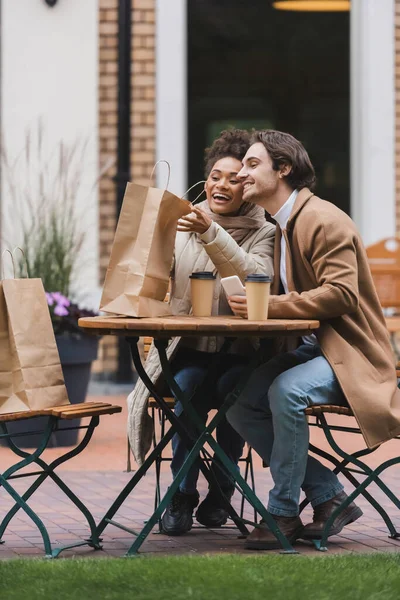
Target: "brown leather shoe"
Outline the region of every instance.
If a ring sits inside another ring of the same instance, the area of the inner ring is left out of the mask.
[[[245,548],[249,549],[260,550],[280,549],[281,545],[273,533],[269,529],[266,523],[262,521],[248,536],[245,542]],[[300,517],[286,517],[271,515],[274,519],[282,532],[287,538],[290,543],[292,543],[297,539],[302,536],[302,532],[304,527]]]
[[[328,519],[335,509],[343,503],[347,497],[346,493],[342,491],[333,498],[314,507],[313,522],[306,525],[302,534],[302,538],[307,539],[321,539],[324,528]],[[342,511],[334,521],[328,533],[328,537],[340,533],[343,527],[355,521],[363,515],[362,511],[353,501],[347,508]]]

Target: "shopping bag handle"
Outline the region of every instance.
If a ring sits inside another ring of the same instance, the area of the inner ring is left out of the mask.
[[[9,249],[5,249],[2,253],[2,258],[1,263],[2,263],[1,267],[1,271],[2,279],[5,279],[4,272],[4,261],[3,259],[5,254],[8,253],[11,257],[11,259],[13,267],[13,279],[15,279],[15,271],[16,273],[14,258],[13,254]]]
[[[153,176],[153,175],[158,164],[163,163],[164,163],[167,165],[168,169],[168,174],[167,183],[164,189],[167,190],[169,186],[171,169],[168,161],[161,159],[160,159],[154,165],[150,175],[149,182],[149,183],[151,187],[151,183]]]
[[[27,258],[26,260],[26,255],[24,251],[21,247],[15,247],[12,252],[12,256],[14,260],[14,255],[17,250],[18,250],[21,252],[23,259],[23,263],[25,267],[25,272],[26,278],[29,278],[28,265]],[[13,264],[15,265],[14,261],[13,259]]]
[[[182,196],[182,198],[191,190],[198,185],[206,183],[206,180],[201,180],[191,186]],[[202,195],[205,191],[205,189],[203,188],[200,193],[191,203],[193,206],[197,201]]]

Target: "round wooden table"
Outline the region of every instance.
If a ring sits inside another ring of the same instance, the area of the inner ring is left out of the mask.
[[[99,537],[109,523],[135,535],[136,539],[127,552],[128,556],[136,555],[141,545],[158,521],[186,473],[197,459],[205,444],[209,446],[249,503],[261,516],[279,541],[285,553],[296,553],[274,520],[212,436],[215,429],[237,397],[245,382],[260,360],[256,352],[237,387],[229,394],[215,415],[205,427],[191,404],[196,404],[197,395],[200,399],[207,393],[211,393],[216,380],[218,357],[229,349],[230,344],[238,337],[255,338],[271,338],[285,336],[298,337],[308,335],[319,327],[319,320],[283,320],[252,321],[233,316],[214,316],[210,317],[174,316],[152,318],[102,317],[80,318],[79,326],[91,334],[125,336],[131,348],[132,358],[138,374],[171,424],[170,428],[123,489],[98,525],[96,532]],[[171,484],[162,500],[146,523],[141,532],[136,532],[113,520],[114,515],[172,438],[174,433],[178,433],[187,444],[189,453],[181,469]],[[187,398],[175,381],[166,353],[169,337],[189,337],[220,336],[226,339],[220,351],[213,355],[207,375],[203,384],[199,386],[192,398]],[[140,337],[152,336],[159,355],[164,377],[176,399],[182,402],[186,418],[177,417],[158,392],[143,366],[137,344]],[[244,535],[249,533],[245,525],[251,523],[240,518],[221,492],[221,499],[233,521]],[[213,483],[212,471],[202,465],[202,471],[209,483]]]
[[[173,337],[179,336],[184,337],[213,336],[217,335],[239,337],[265,337],[296,336],[310,335],[310,331],[317,330],[320,324],[318,320],[299,320],[269,319],[265,321],[252,321],[233,316],[214,316],[210,317],[176,316],[145,318],[119,317],[110,317],[100,316],[79,319],[78,325],[88,333],[103,335],[132,336]]]

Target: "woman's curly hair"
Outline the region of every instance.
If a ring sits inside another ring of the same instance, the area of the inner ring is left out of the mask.
[[[208,177],[215,163],[219,160],[226,157],[232,157],[241,161],[246,153],[250,145],[250,135],[248,131],[239,129],[231,129],[222,131],[219,137],[215,139],[210,148],[206,148],[205,153],[205,177]]]

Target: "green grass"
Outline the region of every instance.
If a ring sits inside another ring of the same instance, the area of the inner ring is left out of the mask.
[[[20,560],[0,561],[0,597],[5,600],[62,600],[66,599],[83,600],[115,600],[125,598],[133,600],[188,600],[233,600],[237,599],[260,600],[375,600],[400,600],[400,554],[370,554],[365,555],[329,556],[311,558],[302,556],[245,556],[229,555],[154,557],[129,559],[72,559],[53,561],[28,559]]]

